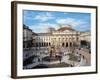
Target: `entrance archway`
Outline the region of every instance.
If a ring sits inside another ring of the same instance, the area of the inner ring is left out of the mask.
[[[62,43],[63,48],[64,47],[64,43]]]
[[[70,41],[70,47],[72,47],[72,43]]]
[[[66,47],[68,47],[68,43],[66,41]]]

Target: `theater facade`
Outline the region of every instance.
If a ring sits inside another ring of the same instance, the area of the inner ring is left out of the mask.
[[[41,48],[42,47],[81,47],[83,46],[90,47],[91,38],[91,34],[90,31],[83,31],[85,32],[78,31],[69,26],[60,27],[59,29],[55,30],[56,29],[51,29],[51,30],[45,33],[39,33],[31,32],[33,31],[24,25],[23,30],[23,38],[24,36],[23,41],[24,41],[23,46],[24,48],[37,47]]]

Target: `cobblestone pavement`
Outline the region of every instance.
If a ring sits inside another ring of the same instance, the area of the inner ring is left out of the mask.
[[[61,62],[63,62],[76,66],[89,66],[91,63],[91,54],[87,51],[89,50],[80,49],[82,50],[76,49],[74,51],[74,53],[78,55],[80,55],[81,59],[80,62],[72,61],[69,60],[69,56],[66,54],[71,53],[71,49],[69,48],[62,48],[63,49],[61,49],[63,53],[64,51],[64,54],[62,58]],[[48,54],[46,53],[41,53],[40,55],[40,52],[46,52],[46,50],[44,49],[40,50],[37,51],[37,50],[24,51],[25,54],[31,54],[28,56],[36,55],[34,54],[38,55],[41,59],[44,57],[48,56]],[[59,61],[49,62],[47,62],[43,61],[45,62],[41,61],[43,62],[38,62],[38,60],[35,60],[35,63],[30,64],[26,66],[23,67],[26,68],[31,68],[37,65],[42,64],[54,64],[59,63]]]
[[[76,49],[77,52],[85,59],[86,59],[86,65],[89,66],[91,65],[91,53],[88,52],[84,50],[80,50]]]

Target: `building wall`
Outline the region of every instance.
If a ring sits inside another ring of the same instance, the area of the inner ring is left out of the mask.
[[[91,46],[91,32],[89,31],[85,31],[87,32],[83,32],[80,34],[80,38],[81,44],[82,45],[86,46],[90,48]]]
[[[81,45],[82,45],[81,42],[82,41],[86,41],[87,43],[86,44],[90,46],[91,38],[91,33],[89,31],[83,32],[69,30],[59,31],[51,31],[53,32],[49,34],[47,33],[38,34],[37,32],[37,36],[35,33],[34,36],[32,30],[27,27],[28,28],[24,28],[23,31],[23,36],[24,40],[23,38],[24,44],[23,43],[24,47],[24,48],[35,47],[47,47],[51,46],[60,47],[70,47],[77,46],[77,47]]]
[[[33,33],[31,29],[27,28],[23,28],[23,46],[24,48],[28,48],[32,46],[32,35]]]
[[[33,37],[33,43],[36,47],[36,44],[38,44],[38,46],[44,47],[50,46],[54,46],[58,47],[56,46],[70,47],[79,45],[80,40],[79,42],[80,39],[79,38],[80,33],[76,31],[68,31],[66,32],[54,32],[50,35],[46,35],[46,32],[45,34],[41,36],[42,35],[34,36]],[[43,45],[47,44],[46,45],[46,46]],[[39,44],[40,44],[40,45],[39,46]],[[41,46],[41,45],[42,45],[43,46]]]
[[[90,42],[91,40],[91,33],[92,32],[89,31],[81,33],[80,38],[81,40],[85,40]]]

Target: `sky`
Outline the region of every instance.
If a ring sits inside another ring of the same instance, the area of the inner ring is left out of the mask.
[[[27,10],[23,10],[23,24],[24,24],[29,27],[29,28],[33,30],[33,32],[40,33],[44,32],[48,32],[48,28],[55,28],[56,30],[60,28],[60,27],[64,27],[68,25],[69,25],[74,29],[78,31],[85,31],[90,30],[91,26],[91,15],[90,13],[86,13],[72,12],[59,12],[45,11],[41,11]]]

